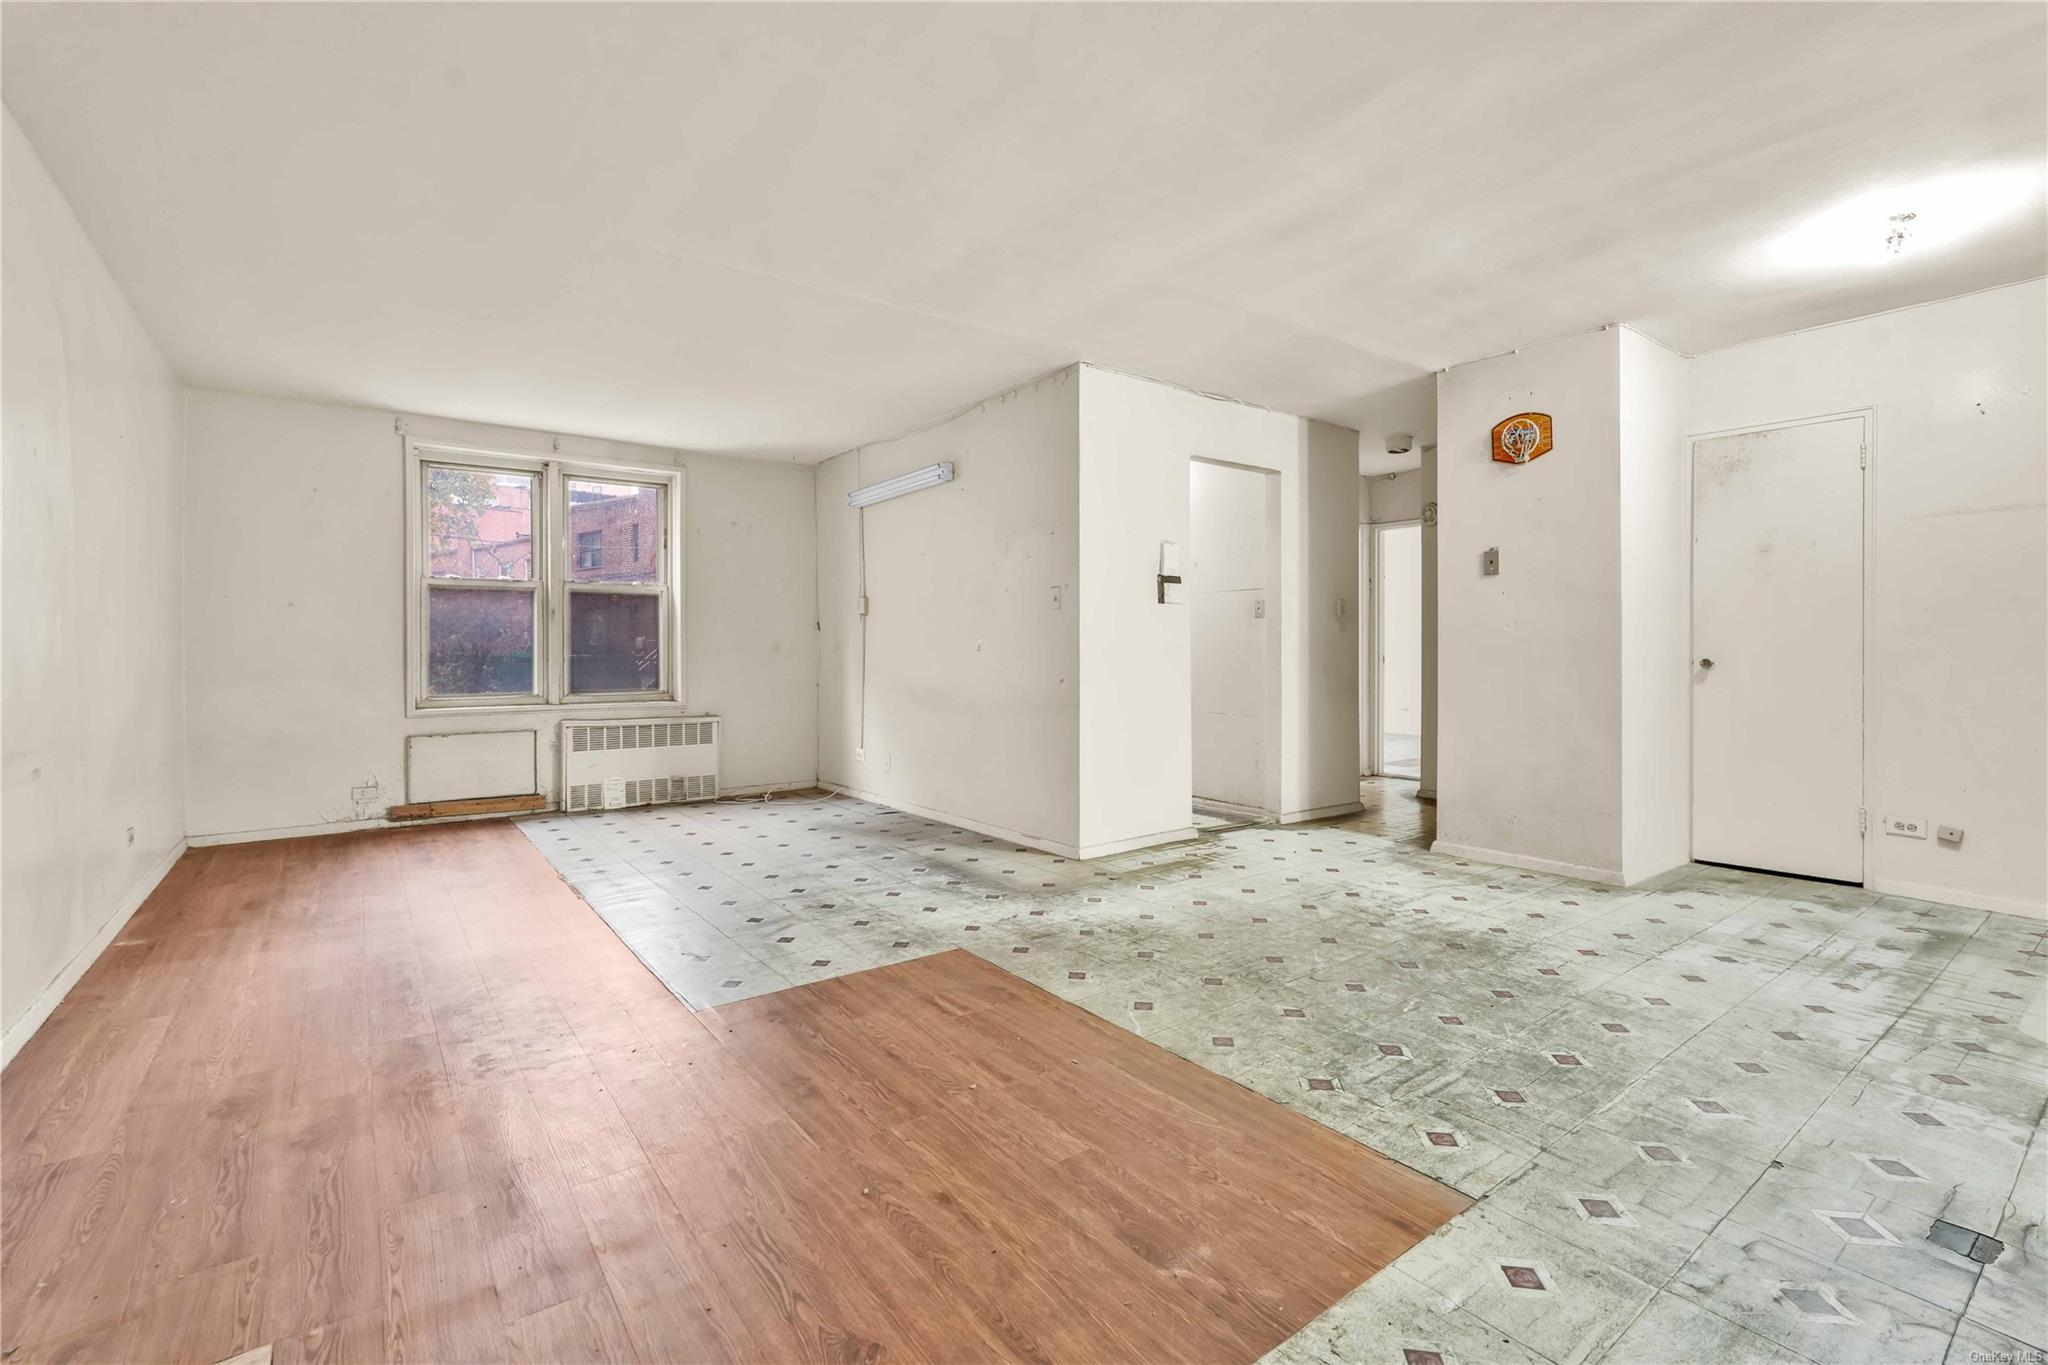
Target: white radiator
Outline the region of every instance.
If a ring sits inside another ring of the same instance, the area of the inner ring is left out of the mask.
[[[691,717],[664,721],[562,721],[560,737],[562,810],[574,812],[709,799],[718,797],[720,718]]]

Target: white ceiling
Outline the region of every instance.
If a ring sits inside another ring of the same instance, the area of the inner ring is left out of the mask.
[[[1767,239],[1837,198],[1966,166],[2042,164],[2048,104],[2042,5],[572,5],[6,4],[3,93],[174,365],[193,382],[737,453],[816,458],[902,429],[1076,358],[1367,428],[1382,393],[1433,369],[1619,319],[1688,352],[2041,274],[2048,214],[2040,204],[1962,246],[1857,269],[1785,272],[1760,261]]]

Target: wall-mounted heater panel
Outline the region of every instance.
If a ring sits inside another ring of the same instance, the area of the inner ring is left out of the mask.
[[[562,810],[578,812],[717,798],[721,720],[717,717],[694,716],[660,721],[562,721],[560,731]]]

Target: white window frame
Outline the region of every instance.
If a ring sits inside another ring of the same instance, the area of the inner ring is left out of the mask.
[[[681,525],[684,506],[684,471],[674,467],[630,465],[463,446],[408,438],[405,442],[405,615],[408,716],[454,712],[502,712],[536,708],[620,712],[675,709],[684,703],[682,655],[684,583]],[[427,573],[426,470],[439,465],[532,475],[536,482],[532,513],[533,579],[430,579]],[[462,590],[531,593],[536,598],[535,691],[529,694],[434,696],[428,690],[427,598],[430,587]],[[568,532],[568,483],[576,478],[654,486],[659,498],[662,580],[653,584],[572,582],[575,551]],[[661,687],[653,692],[572,693],[569,689],[569,597],[577,591],[660,597]]]

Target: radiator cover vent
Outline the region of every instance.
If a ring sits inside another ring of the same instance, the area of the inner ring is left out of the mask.
[[[718,766],[721,720],[715,716],[658,721],[561,721],[562,808],[570,813],[712,799],[719,795]]]

